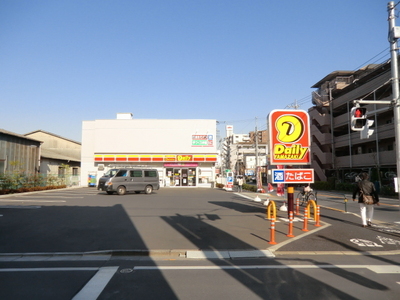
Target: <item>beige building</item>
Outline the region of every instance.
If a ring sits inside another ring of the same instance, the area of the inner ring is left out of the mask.
[[[334,177],[342,181],[354,181],[354,177],[360,172],[364,171],[379,174],[379,180],[385,184],[390,183],[396,173],[395,140],[393,111],[388,105],[360,104],[368,110],[367,118],[374,121],[374,125],[370,128],[375,132],[367,139],[360,139],[360,132],[352,131],[350,127],[351,109],[354,105],[352,100],[392,100],[391,83],[391,73],[390,62],[378,65],[368,65],[356,71],[336,71],[329,74],[311,87],[318,89],[311,94],[314,107],[309,109],[311,124],[312,148],[312,167],[315,171],[316,180],[326,181],[328,177]]]
[[[40,173],[47,175],[56,175],[64,177],[68,177],[68,184],[78,185],[79,181],[80,169],[81,147],[81,143],[62,137],[52,133],[41,130],[37,130],[26,134],[24,136],[38,140],[43,142],[40,148]]]

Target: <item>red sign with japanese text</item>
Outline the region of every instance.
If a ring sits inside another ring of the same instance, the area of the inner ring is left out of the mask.
[[[314,169],[273,169],[272,172],[272,183],[313,183],[314,181]]]
[[[310,127],[309,116],[307,112],[302,110],[273,110],[269,115],[269,129],[270,165],[304,165],[311,164],[310,145],[311,147],[310,134]]]

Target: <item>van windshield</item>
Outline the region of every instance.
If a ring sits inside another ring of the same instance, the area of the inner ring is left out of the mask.
[[[109,170],[102,176],[107,177],[111,177],[115,176],[115,175],[118,171],[118,169],[111,169]]]

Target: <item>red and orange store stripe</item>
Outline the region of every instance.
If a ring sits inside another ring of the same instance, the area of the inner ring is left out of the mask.
[[[94,154],[94,162],[217,162],[217,155],[211,154],[206,155],[204,154],[192,154],[194,155],[180,154],[173,155],[169,154],[167,155],[159,154]]]

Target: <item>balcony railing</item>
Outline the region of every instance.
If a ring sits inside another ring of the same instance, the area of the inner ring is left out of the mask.
[[[379,164],[379,166],[390,165],[396,165],[396,158],[395,151],[380,151],[379,154],[379,161],[377,157],[378,153],[370,153],[360,154],[349,156],[336,157],[336,168],[355,168],[374,167]]]

